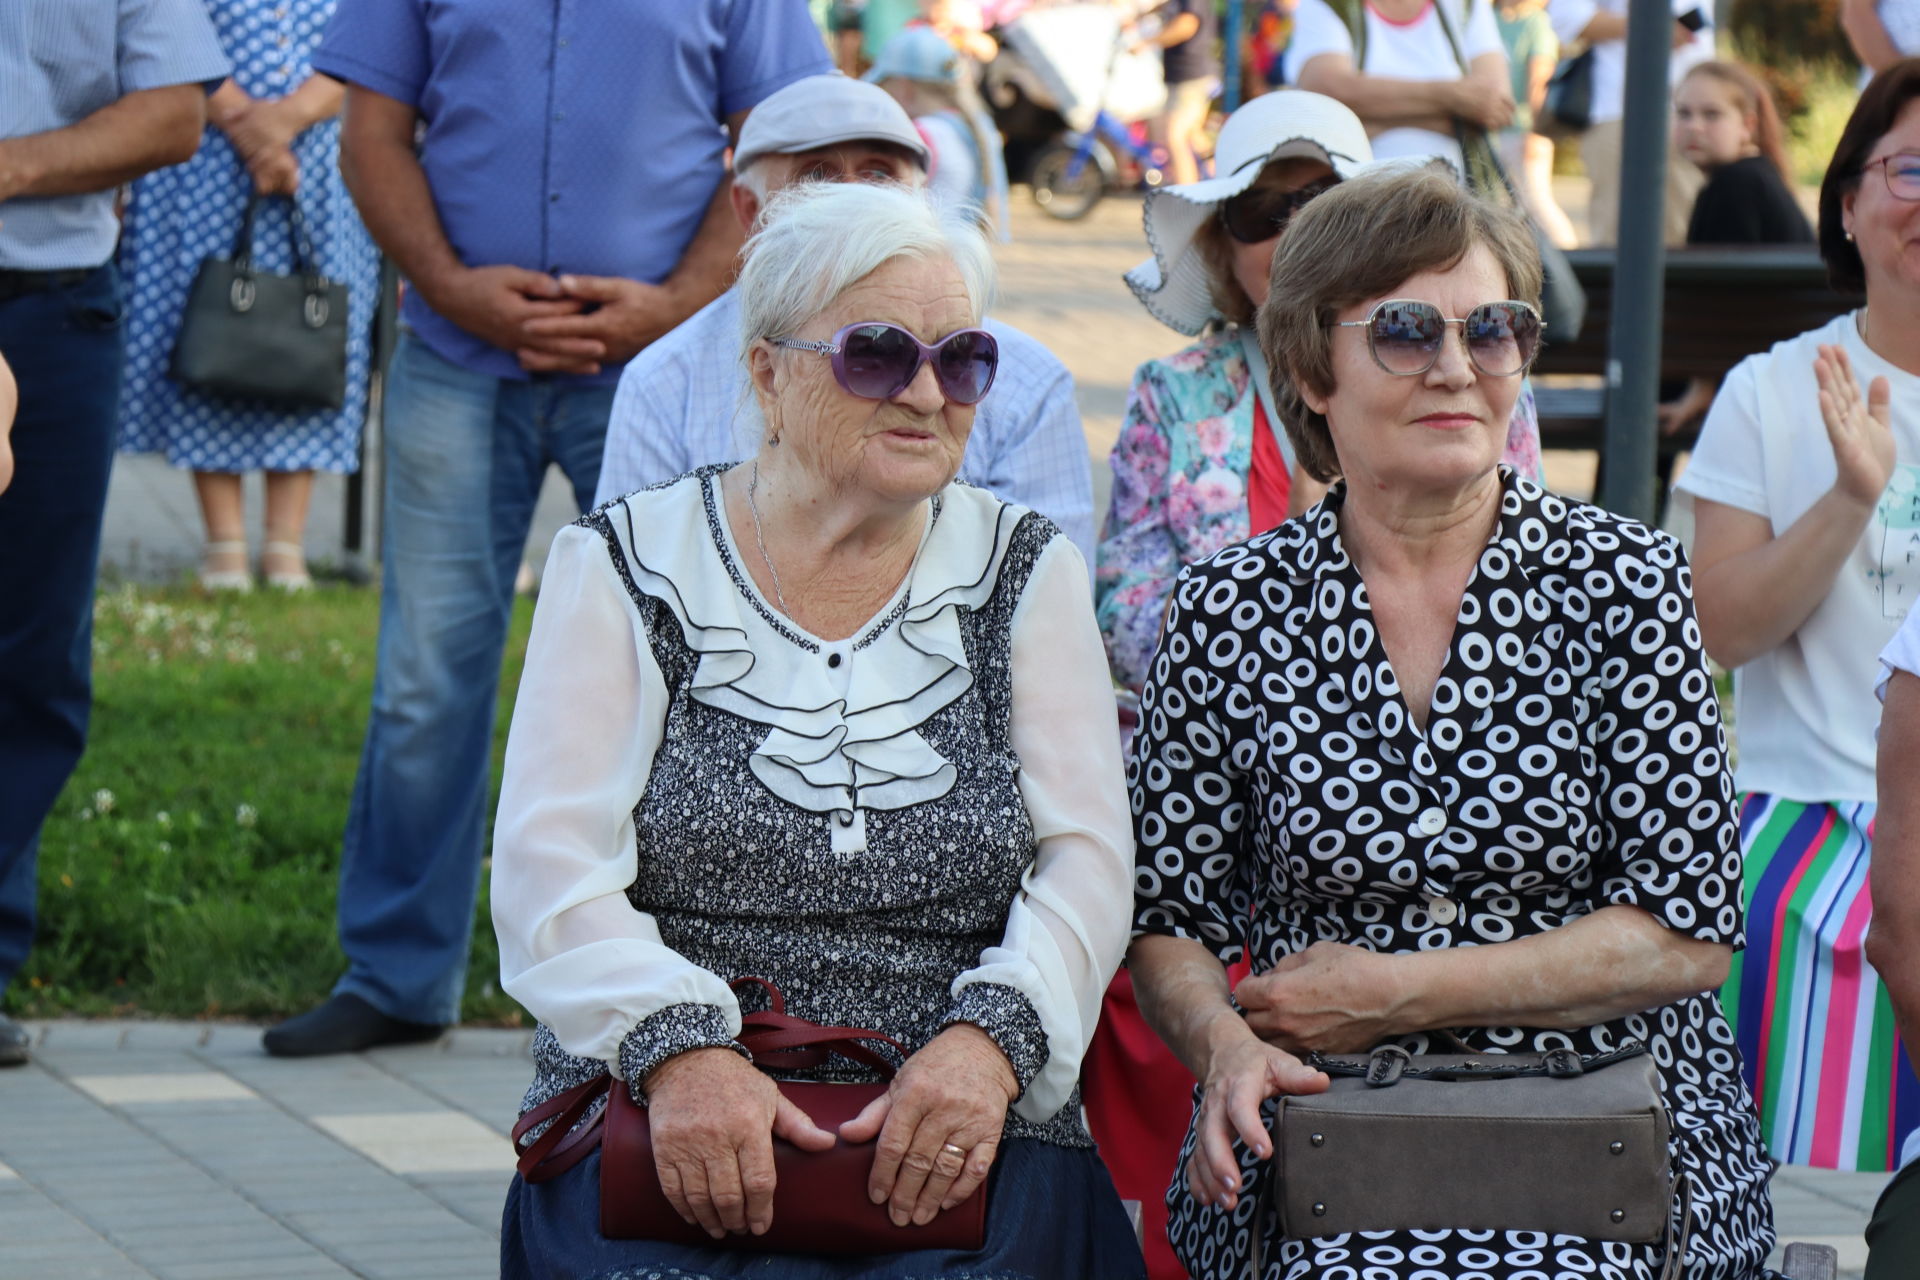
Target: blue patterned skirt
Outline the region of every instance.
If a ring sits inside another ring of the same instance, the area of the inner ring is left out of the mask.
[[[1106,1280],[1145,1280],[1144,1264],[1131,1224],[1095,1151],[1011,1137],[1003,1142],[989,1188],[988,1241],[981,1252],[930,1250],[871,1256],[778,1255],[603,1238],[599,1233],[599,1152],[550,1182],[531,1187],[516,1176],[508,1191],[501,1234],[501,1280],[910,1280],[1063,1280],[1075,1276]]]

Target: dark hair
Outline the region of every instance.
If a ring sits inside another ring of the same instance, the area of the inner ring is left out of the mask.
[[[1334,392],[1331,325],[1343,308],[1389,293],[1407,280],[1424,272],[1451,269],[1477,245],[1486,246],[1504,273],[1510,298],[1540,306],[1541,262],[1524,216],[1471,194],[1443,161],[1417,168],[1395,167],[1355,176],[1312,201],[1293,217],[1272,261],[1269,298],[1257,317],[1261,347],[1271,370],[1276,407],[1296,456],[1309,475],[1326,482],[1341,474],[1326,418],[1308,407],[1298,388],[1302,385],[1323,396]]]
[[[1684,75],[1682,83],[1697,76],[1709,77],[1732,89],[1744,102],[1743,114],[1753,119],[1754,142],[1760,153],[1774,168],[1783,180],[1790,181],[1791,167],[1784,144],[1784,133],[1777,108],[1769,89],[1752,71],[1739,63],[1727,60],[1710,60],[1695,65]]]
[[[1865,290],[1865,270],[1858,248],[1847,236],[1842,217],[1842,200],[1859,188],[1865,163],[1911,101],[1920,97],[1920,58],[1905,58],[1876,75],[1863,92],[1840,137],[1820,187],[1818,243],[1833,288],[1846,294]]]

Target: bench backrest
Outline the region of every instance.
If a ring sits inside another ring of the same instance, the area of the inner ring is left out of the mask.
[[[1827,282],[1825,267],[1811,246],[1678,248],[1667,251],[1662,344],[1662,372],[1669,377],[1720,378],[1743,358],[1816,327],[1865,300],[1836,293]],[[1534,369],[1535,374],[1605,374],[1609,338],[1614,251],[1608,248],[1570,251],[1567,255],[1588,295],[1588,310],[1582,333],[1572,341],[1557,341],[1550,332]]]

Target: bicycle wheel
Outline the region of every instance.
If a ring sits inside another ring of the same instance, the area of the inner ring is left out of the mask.
[[[1087,215],[1104,194],[1105,180],[1100,166],[1091,155],[1076,162],[1077,148],[1063,143],[1055,143],[1042,150],[1033,160],[1030,182],[1034,200],[1049,217],[1065,221],[1077,220]]]

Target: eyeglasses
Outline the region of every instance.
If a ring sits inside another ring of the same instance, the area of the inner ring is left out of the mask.
[[[1487,376],[1510,377],[1523,373],[1537,354],[1544,323],[1535,308],[1525,302],[1509,300],[1484,303],[1472,309],[1465,318],[1446,318],[1434,304],[1415,300],[1388,300],[1377,305],[1366,320],[1333,323],[1327,327],[1357,327],[1365,329],[1370,352],[1380,368],[1399,377],[1425,374],[1438,360],[1448,325],[1460,325],[1467,354],[1474,367]]]
[[[1920,153],[1904,152],[1881,157],[1863,165],[1862,172],[1881,166],[1886,185],[1891,195],[1904,201],[1920,201]]]
[[[831,356],[834,378],[845,391],[859,398],[885,401],[901,393],[914,381],[923,366],[931,362],[941,390],[948,400],[965,405],[977,404],[989,391],[998,367],[998,341],[982,328],[959,329],[929,347],[903,327],[885,322],[861,322],[842,327],[826,342],[784,338],[770,340],[775,347],[814,351]]]
[[[1300,208],[1338,184],[1338,178],[1325,178],[1291,191],[1280,192],[1269,189],[1250,189],[1223,201],[1220,216],[1230,236],[1240,244],[1259,244],[1276,236]]]

